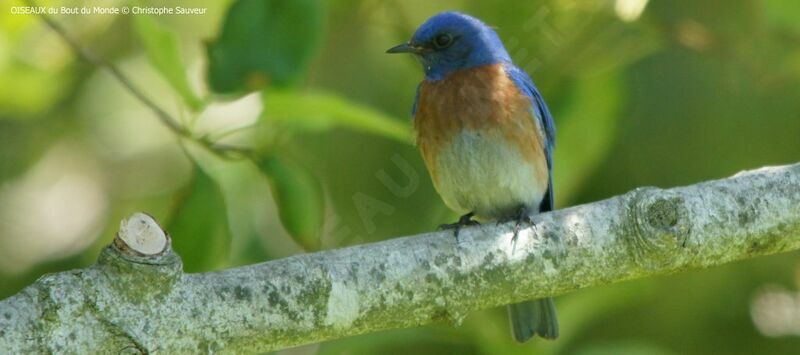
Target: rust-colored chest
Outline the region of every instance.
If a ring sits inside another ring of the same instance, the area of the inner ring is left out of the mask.
[[[433,159],[442,147],[447,144],[453,136],[465,130],[478,131],[503,138],[519,147],[524,156],[534,159],[541,158],[535,155],[543,154],[542,136],[533,116],[530,99],[519,91],[515,84],[506,73],[503,64],[495,64],[457,71],[438,81],[425,81],[421,84],[414,124],[418,144],[429,167],[434,170]]]
[[[446,204],[455,210],[464,213],[471,211],[482,217],[500,217],[508,214],[520,205],[538,206],[546,190],[548,182],[548,171],[543,142],[544,137],[533,114],[532,100],[520,91],[501,65],[491,65],[454,72],[438,82],[422,82],[415,120],[417,141],[436,188]]]

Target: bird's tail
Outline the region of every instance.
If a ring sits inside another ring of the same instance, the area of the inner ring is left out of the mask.
[[[508,310],[513,336],[516,341],[521,343],[527,341],[536,334],[547,339],[554,339],[558,337],[558,322],[554,303],[552,298],[544,298],[537,300],[514,304],[508,306]]]

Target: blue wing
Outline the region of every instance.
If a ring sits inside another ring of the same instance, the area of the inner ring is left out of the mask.
[[[555,141],[555,124],[552,116],[545,102],[531,78],[522,70],[511,64],[506,65],[507,73],[521,91],[529,97],[534,111],[534,115],[538,120],[538,126],[544,130],[544,135],[546,139],[545,145],[548,162],[548,166],[552,168],[552,151]]]
[[[550,176],[549,177],[547,197],[542,202],[540,209],[542,211],[548,211],[554,209],[552,178],[552,153],[555,142],[555,124],[552,116],[543,98],[532,80],[526,72],[510,63],[506,65],[507,73],[521,91],[530,98],[534,116],[538,120],[537,124],[539,128],[544,130],[545,146],[545,153]]]

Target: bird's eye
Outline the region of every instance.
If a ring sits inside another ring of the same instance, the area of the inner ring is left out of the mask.
[[[445,48],[450,46],[453,42],[453,36],[448,33],[443,33],[438,35],[434,38],[433,43],[437,48]]]

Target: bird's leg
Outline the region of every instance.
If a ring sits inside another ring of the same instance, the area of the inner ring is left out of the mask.
[[[500,220],[503,222],[514,221],[513,233],[512,242],[516,242],[516,240],[522,227],[523,223],[535,226],[534,222],[530,216],[528,207],[525,205],[520,205],[517,210],[517,214],[505,220]]]
[[[457,244],[458,242],[458,238],[461,227],[476,225],[480,225],[480,223],[472,219],[474,212],[469,212],[468,214],[462,215],[456,223],[448,224],[443,224],[439,226],[440,230],[450,229],[454,229],[454,236],[456,239]]]

